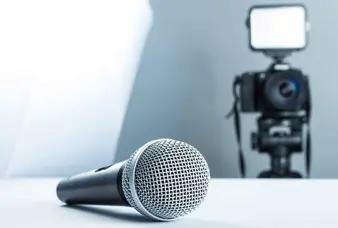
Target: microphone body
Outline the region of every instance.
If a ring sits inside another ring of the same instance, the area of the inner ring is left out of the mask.
[[[111,205],[126,206],[130,206],[124,195],[122,188],[122,176],[123,170],[125,166],[125,161],[113,165],[75,175],[63,180],[58,184],[57,189],[57,197],[63,202],[67,204]]]

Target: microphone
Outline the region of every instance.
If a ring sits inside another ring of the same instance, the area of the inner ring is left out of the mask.
[[[154,220],[165,221],[172,221],[193,211],[202,203],[207,194],[210,180],[210,171],[207,162],[201,153],[195,148],[187,143],[171,139],[158,139],[147,143],[133,153],[130,158],[122,162],[95,170],[71,176],[58,183],[57,190],[57,195],[60,200],[67,204],[115,205],[120,206],[128,206],[132,207],[145,216]]]

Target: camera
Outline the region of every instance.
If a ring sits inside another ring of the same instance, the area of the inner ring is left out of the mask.
[[[288,64],[280,63],[275,63],[269,67],[266,71],[260,72],[251,72],[245,73],[237,79],[241,85],[240,88],[240,105],[242,113],[247,113],[260,112],[266,114],[278,114],[282,112],[295,112],[308,109],[309,103],[309,84],[308,77],[303,74],[301,70],[291,68]]]
[[[291,170],[291,157],[293,153],[301,153],[305,147],[306,174],[309,178],[311,159],[311,139],[310,132],[311,100],[310,83],[309,76],[303,73],[301,69],[294,68],[284,60],[293,53],[306,49],[308,38],[309,25],[306,7],[301,4],[286,4],[282,5],[255,5],[249,9],[246,24],[249,31],[249,48],[255,52],[260,52],[273,60],[266,70],[246,72],[236,76],[233,85],[234,104],[231,111],[226,117],[234,116],[234,126],[239,150],[239,165],[241,174],[244,178],[246,167],[241,142],[241,130],[240,113],[261,113],[257,120],[257,131],[251,133],[251,149],[256,150],[260,153],[266,153],[271,157],[270,170],[262,171],[257,177],[262,178],[302,178],[300,172]],[[307,134],[305,146],[303,142],[303,128],[307,124]]]

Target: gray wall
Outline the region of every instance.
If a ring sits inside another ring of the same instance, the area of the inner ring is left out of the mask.
[[[225,120],[224,116],[231,107],[232,101],[231,84],[235,75],[248,70],[261,70],[266,68],[271,61],[260,54],[250,52],[247,45],[247,31],[244,24],[248,8],[256,3],[285,3],[281,1],[187,0],[152,0],[152,6],[154,13],[154,24],[147,41],[120,139],[117,160],[124,160],[136,149],[149,140],[162,137],[170,137],[191,143],[203,153],[209,163],[213,177],[239,177],[236,142],[234,137],[232,120]],[[308,7],[311,24],[310,42],[306,51],[293,55],[289,60],[293,66],[302,68],[311,78],[314,109],[312,125],[313,133],[313,161],[312,178],[338,178],[338,156],[336,142],[338,142],[338,121],[333,121],[338,115],[338,89],[338,29],[336,25],[338,4],[336,0],[317,1],[300,1]],[[255,116],[247,115],[243,117],[243,137],[249,177],[254,177],[262,170],[269,167],[268,157],[251,151],[249,137],[251,130],[255,129]],[[294,168],[304,172],[304,161],[302,153],[292,159]]]

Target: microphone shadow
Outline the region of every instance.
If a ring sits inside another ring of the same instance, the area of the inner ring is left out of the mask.
[[[101,216],[112,219],[124,220],[124,221],[141,223],[153,223],[154,221],[140,214],[126,211],[121,211],[110,209],[112,208],[99,207],[79,205],[65,205],[61,206],[61,207],[75,210]]]
[[[187,219],[182,218],[171,222],[165,222],[153,220],[146,217],[142,215],[137,212],[121,210],[122,211],[116,210],[112,210],[112,208],[104,207],[99,207],[79,205],[63,205],[62,208],[65,208],[79,211],[105,217],[106,218],[128,222],[139,223],[147,223],[147,227],[153,225],[157,227],[160,222],[162,227],[171,228],[177,227],[178,226],[183,227],[206,228],[204,227],[223,228],[249,228],[247,227],[240,226],[233,224],[226,222],[205,220],[186,218]]]

